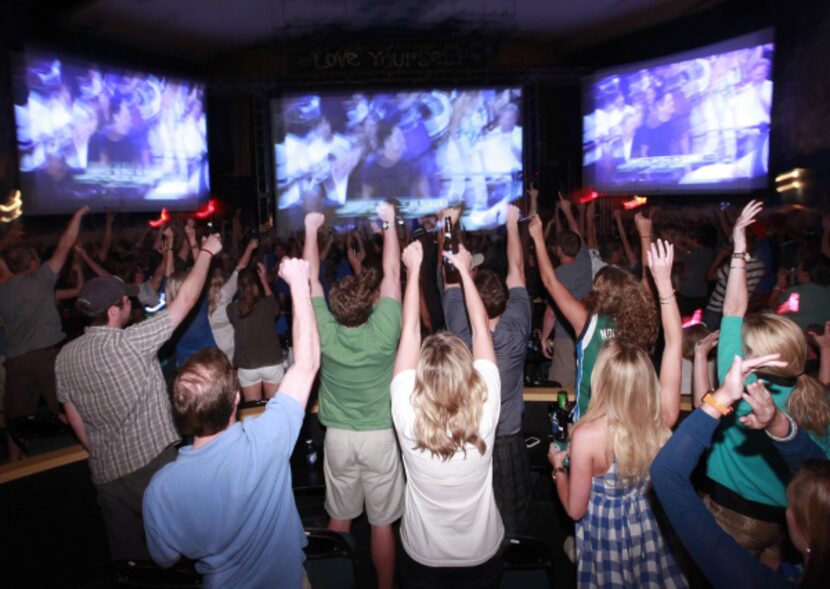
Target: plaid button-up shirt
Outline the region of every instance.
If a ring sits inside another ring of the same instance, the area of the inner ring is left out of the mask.
[[[56,361],[57,394],[61,403],[71,402],[82,418],[89,446],[89,461],[93,483],[102,484],[131,473],[146,465],[168,446],[179,439],[174,423],[166,385],[157,356],[158,349],[172,336],[173,328],[168,312],[163,313],[124,329],[105,326],[88,327],[83,336],[72,341],[61,350]]]

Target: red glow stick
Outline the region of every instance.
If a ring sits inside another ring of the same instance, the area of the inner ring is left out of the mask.
[[[682,328],[686,328],[698,324],[702,323],[702,318],[703,308],[698,308],[700,309],[696,309],[690,317],[684,317],[682,320]]]
[[[800,306],[800,294],[795,292],[790,294],[789,298],[777,308],[776,313],[779,314],[798,313]]]
[[[630,200],[623,202],[623,206],[625,210],[632,210],[640,207],[648,203],[647,197],[636,195]]]
[[[600,196],[598,192],[592,190],[585,195],[579,198],[579,204],[585,204],[597,199]]]
[[[212,216],[215,212],[216,208],[216,204],[215,199],[210,199],[202,208],[193,215],[196,218],[202,220],[206,219]]]
[[[148,221],[148,225],[154,228],[158,228],[163,226],[169,222],[170,218],[169,212],[165,207],[161,211],[160,217],[157,219]]]

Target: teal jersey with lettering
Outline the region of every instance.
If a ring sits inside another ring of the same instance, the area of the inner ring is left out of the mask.
[[[615,322],[611,317],[603,315],[592,315],[577,342],[576,348],[577,360],[576,391],[576,404],[574,418],[575,423],[587,411],[591,393],[591,374],[601,348],[604,342],[614,337]]]

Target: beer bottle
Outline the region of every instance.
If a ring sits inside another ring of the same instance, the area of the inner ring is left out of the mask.
[[[459,250],[459,245],[456,230],[455,232],[451,218],[447,216],[444,219],[443,242],[443,251],[448,252],[457,253]],[[444,279],[447,284],[456,284],[460,282],[460,276],[457,269],[451,261],[444,257]]]

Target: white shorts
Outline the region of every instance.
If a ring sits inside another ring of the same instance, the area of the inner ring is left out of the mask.
[[[253,369],[238,368],[238,379],[241,387],[246,387],[253,386],[263,382],[274,384],[279,384],[283,379],[285,372],[283,364],[277,364]]]

